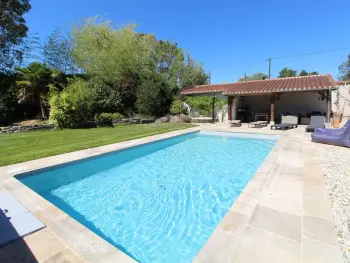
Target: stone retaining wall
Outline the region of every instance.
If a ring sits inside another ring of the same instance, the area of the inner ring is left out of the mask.
[[[4,127],[0,128],[0,134],[13,133],[17,133],[30,131],[37,130],[43,130],[52,129],[55,127],[51,124],[38,124],[34,125],[18,126],[12,126]]]

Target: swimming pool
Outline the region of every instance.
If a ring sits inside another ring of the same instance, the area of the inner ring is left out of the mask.
[[[263,138],[251,138],[251,136],[201,132],[188,134],[95,157],[29,173],[18,177],[20,181],[99,235],[135,259],[140,262],[191,262],[204,244],[275,144],[277,138],[272,136]]]

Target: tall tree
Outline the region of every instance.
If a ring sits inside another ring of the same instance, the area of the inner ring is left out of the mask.
[[[182,49],[178,47],[176,42],[172,43],[168,41],[164,41],[160,40],[156,45],[156,52],[155,57],[156,67],[156,71],[160,73],[168,82],[170,87],[173,89],[179,88],[179,80],[181,76],[181,72],[183,65],[184,61],[184,57]]]
[[[0,70],[3,71],[10,70],[14,64],[16,60],[22,60],[22,51],[18,47],[22,42],[27,35],[28,28],[27,27],[23,15],[29,11],[31,7],[29,0],[2,0],[0,3]]]
[[[77,70],[73,62],[71,54],[72,48],[72,42],[69,36],[63,33],[61,29],[58,28],[51,33],[47,39],[44,44],[43,49],[44,62],[51,68],[55,68],[59,69],[63,72],[69,74],[76,73]]]
[[[260,72],[256,72],[249,76],[248,74],[245,79],[244,77],[243,77],[239,79],[239,82],[245,81],[256,80],[264,80],[268,78],[269,77],[265,74]]]
[[[121,97],[121,105],[125,109],[133,108],[136,100],[136,94],[137,88],[141,85],[143,77],[148,75],[152,70],[153,63],[151,59],[151,54],[154,49],[154,39],[148,35],[142,35],[135,32],[135,25],[130,25],[122,28],[113,26],[110,22],[101,23],[97,23],[96,18],[92,18],[87,20],[83,26],[74,28],[72,33],[73,47],[72,53],[74,61],[85,73],[89,75],[89,81],[92,87],[100,87],[107,86],[106,90],[115,90],[115,94]]]
[[[306,76],[315,75],[319,75],[319,73],[315,71],[311,72],[310,73],[305,70],[302,70],[299,74],[299,76]]]
[[[339,66],[340,78],[340,80],[345,81],[346,81],[350,80],[350,55],[349,53],[347,60],[348,61],[346,61]]]
[[[30,100],[34,100],[34,101],[39,103],[43,120],[44,119],[47,119],[47,102],[49,89],[49,85],[53,82],[54,79],[59,77],[60,72],[56,70],[52,70],[44,64],[37,62],[32,62],[28,67],[22,68],[16,68],[16,71],[22,75],[23,80],[17,81],[18,86],[20,87],[20,91],[18,96],[19,100],[19,103]]]
[[[209,75],[204,71],[203,66],[204,65],[196,63],[190,55],[188,52],[186,55],[186,59],[183,66],[181,76],[179,83],[181,88],[191,85],[200,85],[207,84],[209,81]]]
[[[290,68],[283,68],[279,73],[278,79],[279,78],[293,77],[297,76],[297,71]]]

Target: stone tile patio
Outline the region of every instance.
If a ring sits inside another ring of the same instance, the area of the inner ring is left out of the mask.
[[[196,257],[193,262],[268,262],[337,263],[343,262],[341,255],[322,173],[316,154],[317,145],[310,142],[310,134],[306,134],[302,127],[284,132],[278,131],[271,131],[267,128],[258,129],[243,127],[229,128],[225,125],[216,125],[206,124],[199,127],[203,130],[209,130],[239,132],[252,132],[262,134],[281,134],[280,139],[252,179],[248,184]],[[135,262],[134,260],[89,230],[12,177],[17,174],[95,155],[178,135],[199,129],[193,128],[149,137],[41,159],[0,168],[0,191],[8,191],[45,224],[46,228],[39,231],[0,249],[0,262]]]

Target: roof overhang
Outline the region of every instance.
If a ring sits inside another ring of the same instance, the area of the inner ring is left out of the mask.
[[[202,85],[189,88],[181,91],[181,94],[186,95],[207,95],[215,93],[220,93],[227,96],[231,95],[236,96],[262,95],[291,92],[316,92],[320,91],[337,89],[339,87],[339,83],[335,82],[331,75],[327,74],[328,75],[318,75],[298,77],[283,78],[275,79],[251,81],[222,84]]]

